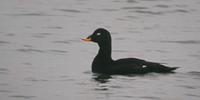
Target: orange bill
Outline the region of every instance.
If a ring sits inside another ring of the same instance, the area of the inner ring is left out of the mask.
[[[90,38],[84,38],[86,39],[82,39],[82,40],[87,42],[91,42],[93,40]]]

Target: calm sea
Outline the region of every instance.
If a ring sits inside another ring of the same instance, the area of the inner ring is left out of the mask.
[[[200,9],[200,0],[0,0],[0,100],[200,100]],[[101,27],[108,29],[112,34],[113,51],[112,55],[114,59],[129,57],[134,57],[156,62],[164,63],[169,66],[181,67],[172,74],[161,74],[151,73],[143,75],[129,75],[125,76],[119,75],[114,75],[110,76],[104,75],[98,75],[91,72],[91,63],[98,50],[98,46],[93,43],[86,43],[79,40],[91,34],[95,29]]]

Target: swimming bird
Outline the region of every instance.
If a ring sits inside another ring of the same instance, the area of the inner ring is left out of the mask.
[[[126,58],[115,60],[113,60],[111,56],[112,48],[111,39],[111,35],[109,31],[103,28],[97,28],[93,33],[93,34],[82,40],[88,42],[94,42],[98,44],[99,48],[98,54],[97,54],[92,63],[92,72],[96,73],[107,74],[143,74],[151,72],[162,73],[167,73],[172,72],[179,67],[169,67],[164,65],[160,63],[152,62],[136,58]]]

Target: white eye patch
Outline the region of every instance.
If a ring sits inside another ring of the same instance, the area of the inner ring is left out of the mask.
[[[102,33],[97,33],[97,36],[100,36],[101,34]]]

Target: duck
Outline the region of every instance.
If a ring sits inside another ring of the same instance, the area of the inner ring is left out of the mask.
[[[92,71],[93,73],[108,74],[143,74],[152,72],[159,73],[173,73],[173,71],[180,67],[171,67],[164,65],[160,63],[147,61],[142,59],[134,58],[124,58],[116,60],[113,60],[111,55],[112,51],[112,42],[111,35],[109,31],[103,28],[99,28],[95,30],[92,35],[91,35],[86,38],[82,39],[83,41],[88,42],[93,42],[98,44],[99,48],[98,52],[94,59],[93,58],[92,67]]]

